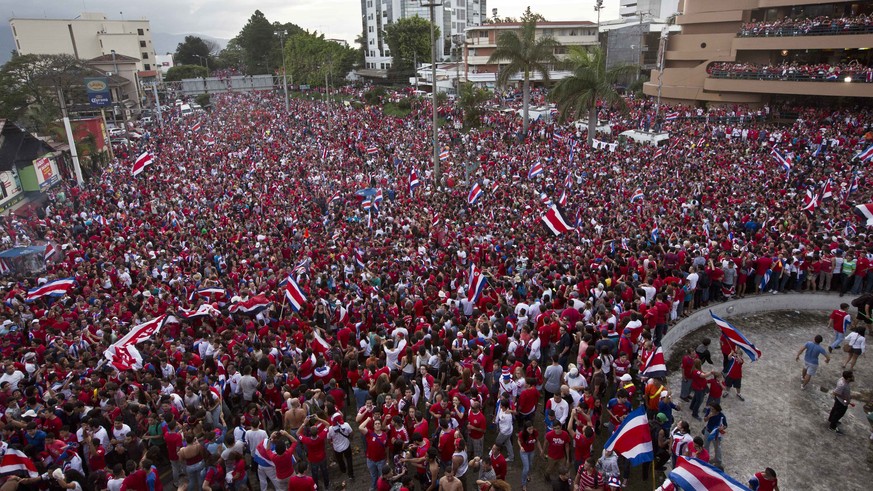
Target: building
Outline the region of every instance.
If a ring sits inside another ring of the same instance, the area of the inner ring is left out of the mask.
[[[487,18],[485,0],[361,0],[363,30],[366,37],[365,64],[368,73],[373,70],[383,72],[390,68],[392,61],[390,50],[384,38],[384,30],[386,26],[401,19],[417,16],[430,21],[429,7],[425,6],[429,2],[442,2],[434,10],[434,19],[440,30],[440,39],[437,43],[437,60],[446,60],[453,56],[460,59],[460,43],[467,27],[478,26]]]
[[[705,104],[761,104],[807,96],[826,103],[838,97],[873,97],[873,25],[868,18],[873,12],[873,2],[792,0],[685,0],[675,21],[682,31],[667,38],[663,74],[654,69],[651,79],[644,87],[645,94],[652,96],[660,95],[665,101]]]
[[[517,22],[514,23],[492,23],[466,29],[465,45],[464,66],[462,77],[467,80],[490,87],[494,86],[500,65],[487,61],[496,49],[497,39],[501,32],[519,29],[522,24]],[[570,47],[579,46],[592,46],[598,44],[597,24],[586,21],[558,21],[554,22],[541,22],[537,24],[537,36],[551,36],[562,45],[556,49],[555,54],[559,60],[567,57]],[[567,73],[555,70],[550,75],[552,79],[560,79]],[[532,80],[538,80],[539,75],[534,75]]]
[[[0,211],[7,209],[26,197],[25,192],[43,192],[60,181],[63,177],[62,172],[67,171],[65,162],[60,153],[46,143],[20,128],[10,121],[0,118]]]
[[[175,66],[174,62],[173,53],[168,53],[164,55],[156,55],[155,60],[155,64],[158,70],[164,75],[166,75],[167,71],[171,68]]]
[[[622,19],[631,19],[637,17],[640,12],[644,13],[656,18],[666,18],[676,13],[678,8],[679,0],[621,0],[619,14]]]
[[[673,25],[668,25],[667,19],[644,15],[601,22],[600,27],[600,39],[606,52],[608,68],[622,64],[639,65],[642,72],[648,73],[651,69],[656,68],[661,33],[665,28],[672,32],[678,32],[680,27]]]
[[[145,19],[137,20],[112,20],[100,13],[83,13],[73,19],[47,19],[13,18],[9,21],[15,42],[16,50],[21,54],[68,54],[84,61],[111,54],[113,50],[118,54],[137,59],[137,70],[151,70],[155,68],[156,61],[149,21]]]

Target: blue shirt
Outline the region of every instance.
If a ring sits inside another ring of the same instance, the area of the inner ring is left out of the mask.
[[[806,350],[804,356],[804,362],[813,365],[818,365],[819,363],[818,359],[820,355],[827,355],[827,351],[820,345],[814,342],[810,341],[805,344]]]

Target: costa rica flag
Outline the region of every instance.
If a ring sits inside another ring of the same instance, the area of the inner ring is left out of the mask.
[[[295,312],[299,312],[302,307],[306,302],[307,298],[302,290],[294,279],[289,276],[285,285],[285,298],[289,303]]]
[[[256,295],[248,300],[236,303],[231,306],[229,310],[231,314],[241,314],[250,316],[254,316],[268,308],[271,302],[263,295]]]
[[[710,314],[713,320],[720,329],[722,333],[730,344],[738,347],[744,351],[749,357],[751,361],[755,361],[760,358],[762,354],[741,332],[728,322],[717,316],[710,310]]]
[[[143,153],[136,159],[132,168],[132,175],[136,176],[144,171],[145,167],[153,163],[153,155],[147,151]]]
[[[530,169],[528,175],[528,179],[532,179],[537,176],[542,174],[544,169],[542,164],[540,161],[536,161]]]
[[[668,473],[668,478],[683,491],[751,491],[750,489],[726,474],[721,470],[698,459],[682,456],[678,456],[674,469]]]
[[[870,161],[873,157],[873,145],[870,146],[870,147],[856,155],[855,158],[857,158],[864,162]]]
[[[442,150],[439,155],[439,160],[442,161],[448,160],[450,154],[449,150],[445,149],[446,150]]]
[[[657,349],[650,354],[645,361],[640,373],[648,377],[659,377],[665,375],[667,372],[667,368],[665,362],[665,358],[661,347],[657,347]]]
[[[69,291],[76,283],[75,279],[71,278],[65,278],[46,283],[43,285],[29,290],[26,299],[27,302],[31,302],[44,296],[60,297],[68,293]]]
[[[410,195],[412,195],[415,189],[420,186],[420,182],[416,171],[413,167],[410,171],[409,185]]]
[[[552,205],[546,213],[542,217],[542,219],[548,229],[556,236],[560,235],[574,229],[566,222],[558,209],[556,205]]]
[[[637,188],[631,198],[631,203],[638,201],[643,199],[645,195],[644,194],[641,188]]]
[[[679,118],[680,114],[679,112],[671,112],[665,114],[665,121],[671,121],[676,120]]]
[[[476,303],[480,297],[487,283],[487,279],[478,268],[471,264],[467,284],[468,282],[467,297],[469,302]]]
[[[614,451],[626,458],[635,466],[647,462],[654,461],[654,455],[651,435],[645,406],[641,406],[629,413],[605,444],[604,449]]]
[[[468,194],[467,200],[469,205],[474,205],[482,195],[483,191],[481,187],[477,181],[473,186]]]
[[[855,206],[853,212],[859,217],[865,220],[867,227],[873,227],[873,203],[868,203],[866,204],[860,204]]]

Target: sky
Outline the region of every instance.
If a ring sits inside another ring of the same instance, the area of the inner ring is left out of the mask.
[[[197,33],[227,39],[235,37],[255,10],[260,9],[270,21],[292,22],[308,30],[324,33],[327,38],[345,39],[351,44],[361,31],[361,13],[360,0],[140,0],[29,0],[25,2],[18,0],[0,0],[0,10],[6,17],[53,18],[72,18],[83,12],[101,12],[111,19],[150,19],[152,32],[179,34]],[[548,20],[597,20],[593,6],[596,0],[486,0],[489,17],[493,8],[497,8],[499,17],[518,17],[528,4],[533,11],[540,13]],[[606,0],[602,16],[604,20],[618,17],[619,0]]]

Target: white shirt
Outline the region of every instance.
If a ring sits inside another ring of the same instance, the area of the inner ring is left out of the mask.
[[[562,424],[566,423],[569,413],[569,404],[562,398],[559,402],[555,402],[554,397],[551,400],[551,410],[553,410],[555,414],[555,418]]]
[[[349,448],[350,444],[349,437],[352,433],[352,429],[348,422],[343,422],[343,425],[334,425],[329,428],[327,438],[331,442],[335,452],[342,452]]]
[[[127,425],[123,424],[121,428],[112,427],[112,438],[119,441],[123,441],[126,436],[131,432],[131,428]]]
[[[398,361],[400,354],[403,353],[406,347],[407,343],[405,339],[397,341],[395,350],[385,348],[386,358],[386,366],[391,370],[398,370],[400,367]]]
[[[499,433],[504,435],[508,435],[512,434],[514,430],[513,421],[513,415],[507,411],[502,411],[502,410],[497,413],[495,420],[498,426]]]
[[[3,382],[9,382],[10,386],[10,391],[16,390],[20,381],[26,377],[20,370],[15,370],[12,374],[4,373],[0,378],[0,385]]]
[[[262,428],[257,430],[250,430],[245,433],[245,440],[251,454],[255,454],[255,450],[259,444],[268,438],[268,434]]]

